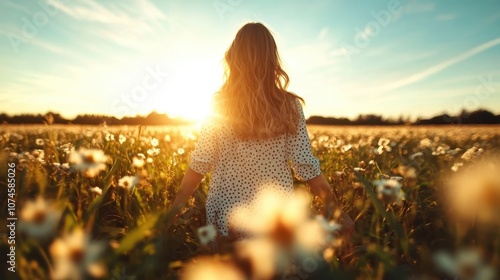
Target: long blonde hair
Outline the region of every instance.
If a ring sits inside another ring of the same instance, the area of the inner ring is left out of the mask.
[[[300,116],[297,101],[305,102],[302,98],[295,94],[287,91],[289,80],[287,73],[283,70],[275,41],[270,31],[262,23],[247,23],[238,31],[234,40],[225,54],[225,82],[219,91],[214,95],[214,108],[219,116],[223,118],[225,123],[234,129],[239,137],[245,139],[264,139],[274,137],[285,133],[296,134]]]

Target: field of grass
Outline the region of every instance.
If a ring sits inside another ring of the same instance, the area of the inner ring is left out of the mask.
[[[217,248],[206,246],[206,240],[212,233],[210,228],[205,228],[205,203],[210,176],[206,177],[189,202],[176,219],[168,209],[188,165],[189,154],[195,147],[198,129],[191,127],[177,127],[1,126],[0,131],[0,178],[2,234],[0,244],[7,261],[12,260],[12,249],[15,245],[15,261],[6,267],[15,266],[15,273],[4,269],[11,279],[204,279],[499,279],[500,273],[500,126],[394,127],[309,127],[312,147],[345,212],[355,220],[355,232],[351,237],[336,231],[334,224],[338,211],[321,209],[319,200],[311,195],[304,220],[292,227],[268,225],[270,235],[254,243],[235,244],[219,236]],[[304,231],[303,223],[309,225],[320,224],[322,230]],[[296,188],[308,190],[307,186],[297,180]],[[315,243],[313,247],[302,247],[304,243]],[[327,221],[320,219],[317,214],[324,214]]]

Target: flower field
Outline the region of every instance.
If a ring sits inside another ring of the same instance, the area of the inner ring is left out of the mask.
[[[355,222],[355,234],[349,235],[341,230],[338,209],[325,209],[302,182],[296,181],[297,196],[287,202],[270,195],[264,195],[258,216],[244,215],[236,223],[249,229],[257,237],[237,243],[218,235],[214,227],[205,227],[205,203],[210,175],[206,176],[186,206],[177,212],[168,210],[189,162],[189,155],[195,146],[199,130],[195,127],[167,127],[45,126],[6,126],[0,127],[0,178],[2,234],[0,244],[7,257],[6,279],[331,279],[500,279],[500,130],[498,126],[389,127],[308,127],[313,150],[343,209]]]

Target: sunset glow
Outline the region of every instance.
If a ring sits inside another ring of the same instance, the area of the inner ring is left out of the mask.
[[[306,99],[305,114],[354,118],[361,114],[378,114],[388,117],[426,117],[445,112],[454,115],[465,109],[470,111],[484,108],[498,115],[500,106],[500,72],[494,61],[500,60],[500,14],[497,1],[472,2],[468,1],[438,1],[388,0],[366,1],[354,4],[350,1],[279,2],[253,1],[201,1],[191,4],[184,1],[78,1],[69,3],[62,1],[22,3],[10,0],[0,2],[0,51],[2,58],[0,69],[0,112],[9,114],[57,112],[70,119],[80,114],[101,114],[121,116],[146,115],[153,111],[198,121],[207,113],[210,98],[222,85],[222,60],[237,31],[245,22],[258,21],[265,23],[273,32],[286,70],[291,80],[289,89]]]

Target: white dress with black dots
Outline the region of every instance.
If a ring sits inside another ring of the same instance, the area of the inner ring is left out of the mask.
[[[241,206],[248,206],[253,203],[257,193],[262,187],[269,191],[275,191],[281,195],[288,196],[293,195],[293,183],[292,170],[297,178],[304,181],[314,178],[321,173],[319,161],[313,155],[301,104],[297,101],[301,117],[297,135],[283,135],[273,138],[262,140],[242,140],[237,137],[230,128],[222,126],[214,121],[208,121],[203,124],[196,148],[191,154],[189,167],[197,173],[204,174],[211,171],[211,177],[206,205],[207,225],[214,224],[222,235],[229,235],[228,223],[234,210]]]

